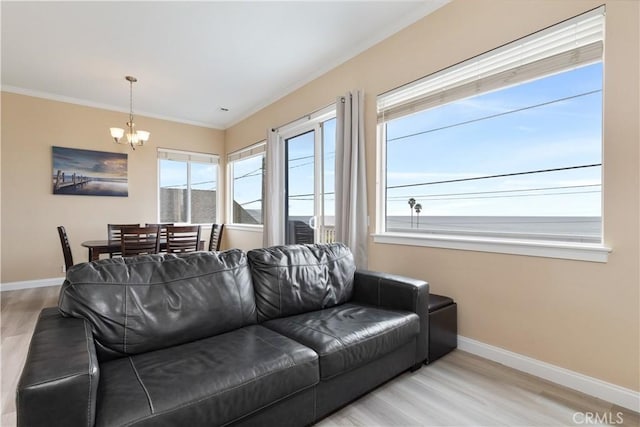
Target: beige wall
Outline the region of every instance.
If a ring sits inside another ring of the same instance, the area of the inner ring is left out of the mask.
[[[459,302],[459,331],[461,335],[635,390],[640,390],[640,321],[639,175],[640,163],[639,50],[640,1],[607,1],[606,32],[604,121],[604,212],[605,242],[614,249],[607,264],[530,257],[370,243],[370,268],[412,276],[429,281],[434,292],[450,295]],[[455,0],[455,1],[226,131],[227,150],[232,151],[264,138],[266,129],[288,122],[327,104],[349,89],[364,89],[366,96],[366,134],[371,224],[375,224],[375,95],[464,60],[600,5],[602,1],[580,0]],[[228,237],[230,247],[247,238],[237,231]]]
[[[137,116],[137,127],[151,132],[151,138],[145,147],[132,151],[128,146],[115,144],[109,135],[108,128],[112,126],[124,127],[127,114],[3,92],[1,100],[2,106],[2,155],[1,159],[2,191],[1,244],[2,250],[1,283],[64,276],[60,269],[64,262],[56,229],[57,225],[65,225],[71,244],[75,262],[87,261],[87,249],[80,245],[81,241],[106,238],[106,223],[157,222],[157,147],[224,155],[224,131]],[[104,151],[128,153],[128,198],[53,195],[51,186],[52,160],[51,148],[57,146]]]
[[[257,248],[263,247],[263,235],[261,231],[254,231],[256,230],[247,231],[239,229],[234,229],[233,226],[225,226],[224,232],[223,245],[227,248],[233,247],[234,248],[238,248],[246,251]]]

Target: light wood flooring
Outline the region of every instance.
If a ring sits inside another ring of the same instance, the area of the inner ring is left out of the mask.
[[[591,420],[610,420],[612,425],[640,426],[639,415],[598,399],[593,398],[473,355],[457,350],[432,364],[414,372],[401,375],[318,423],[317,427],[351,426],[587,426],[608,424],[586,422],[587,413],[593,414]],[[0,292],[1,308],[1,413],[0,426],[11,427],[16,425],[15,389],[24,361],[37,316],[42,307],[56,306],[59,286]]]

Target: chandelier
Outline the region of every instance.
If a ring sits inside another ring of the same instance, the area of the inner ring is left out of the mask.
[[[145,142],[149,139],[150,132],[139,130],[135,131],[135,124],[133,118],[133,100],[132,89],[133,83],[137,82],[137,78],[130,76],[125,76],[125,78],[130,84],[130,107],[129,120],[126,124],[127,127],[126,132],[126,140],[121,139],[125,134],[125,129],[112,127],[110,130],[111,135],[116,143],[129,144],[134,151],[136,146],[143,146]]]

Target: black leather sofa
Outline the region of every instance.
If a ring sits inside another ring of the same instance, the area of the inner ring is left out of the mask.
[[[355,270],[351,252],[342,244],[281,246],[250,251],[200,252],[184,256],[158,255],[107,259],[71,267],[61,290],[58,308],[45,308],[39,317],[16,393],[18,426],[186,426],[243,425],[269,426],[309,425],[405,370],[418,367],[428,358],[428,283],[394,275]]]

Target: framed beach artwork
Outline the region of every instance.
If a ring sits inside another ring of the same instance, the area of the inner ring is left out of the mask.
[[[52,176],[53,194],[128,197],[128,185],[127,170],[128,154],[116,153],[70,148],[52,146],[53,172]]]

